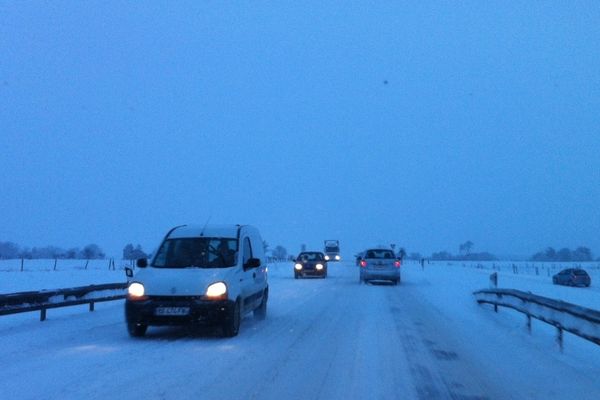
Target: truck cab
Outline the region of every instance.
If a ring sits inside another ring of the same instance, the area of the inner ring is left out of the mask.
[[[339,245],[339,241],[337,240],[325,240],[324,243],[324,248],[325,260],[328,261],[341,261],[341,257]]]

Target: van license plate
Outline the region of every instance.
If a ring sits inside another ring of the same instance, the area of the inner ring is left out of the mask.
[[[189,307],[159,307],[155,309],[155,315],[160,316],[181,316],[188,315],[190,310]]]

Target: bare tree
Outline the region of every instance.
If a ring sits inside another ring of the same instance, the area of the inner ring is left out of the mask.
[[[287,255],[287,251],[284,246],[279,245],[278,244],[272,252],[272,254],[275,259],[279,259],[281,260],[286,259]]]
[[[471,241],[469,240],[459,246],[459,253],[462,255],[469,255],[474,245],[475,244]]]

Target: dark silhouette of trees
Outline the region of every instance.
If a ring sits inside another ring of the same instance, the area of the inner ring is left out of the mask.
[[[282,260],[287,258],[287,251],[284,246],[279,245],[278,244],[272,252],[272,254],[275,259],[279,259]]]
[[[475,244],[469,240],[459,245],[459,255],[454,256],[450,253],[446,251],[442,251],[432,254],[431,257],[432,260],[446,260],[469,261],[490,261],[497,260],[496,256],[488,252],[471,252]]]
[[[0,259],[11,259],[18,258],[19,256],[20,250],[18,245],[14,243],[10,242],[0,242]]]
[[[84,247],[80,254],[81,254],[81,258],[86,259],[101,259],[105,258],[105,254],[99,246],[95,244],[88,244],[88,245]]]
[[[471,241],[469,240],[464,243],[459,245],[459,254],[463,256],[465,256],[469,255],[474,245],[475,244]]]
[[[546,248],[546,250],[535,253],[531,258],[532,261],[546,261],[550,262],[563,261],[561,262],[575,261],[580,262],[593,261],[594,258],[590,249],[584,246],[580,246],[573,250],[566,248],[562,248],[557,251],[551,247]]]
[[[126,260],[135,260],[143,258],[148,258],[148,254],[145,253],[142,249],[141,245],[134,246],[130,243],[125,246],[123,250],[123,259]]]

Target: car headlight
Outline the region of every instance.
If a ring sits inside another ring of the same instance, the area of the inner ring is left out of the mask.
[[[208,286],[206,293],[205,292],[206,297],[213,299],[221,299],[226,298],[227,294],[227,287],[225,283],[223,282],[217,282]]]
[[[328,255],[325,255],[325,259],[327,262],[330,258]]]
[[[317,264],[316,265],[316,269],[318,270],[322,270],[324,268],[323,264],[319,263]]]
[[[143,284],[138,282],[132,282],[128,287],[127,291],[128,299],[131,300],[143,300],[147,299],[147,296],[145,296],[145,289]]]
[[[296,263],[294,267],[296,270],[301,270],[302,268],[302,264],[298,263]]]
[[[340,255],[336,255],[335,258],[335,259],[339,261],[341,259]]]

